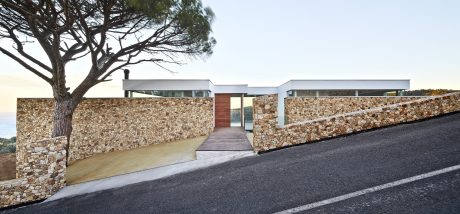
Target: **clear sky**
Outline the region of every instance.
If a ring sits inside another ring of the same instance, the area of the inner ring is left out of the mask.
[[[412,89],[427,88],[437,88],[460,89],[460,0],[387,0],[383,1],[371,0],[286,0],[282,1],[266,0],[234,0],[230,1],[214,0],[204,0],[203,3],[214,10],[216,17],[213,27],[214,35],[218,42],[213,55],[205,60],[188,60],[188,65],[168,67],[179,73],[173,74],[147,63],[131,67],[131,79],[142,78],[209,78],[216,84],[247,83],[253,86],[278,85],[290,79],[352,79],[383,78],[387,79],[410,78]],[[50,86],[5,56],[0,54],[0,112],[15,112],[16,97],[52,97]],[[122,70],[113,75],[113,81],[96,86],[86,95],[90,97],[118,97],[123,95],[121,88]],[[77,62],[69,65],[69,84],[72,90],[86,73],[88,64]],[[30,53],[43,55],[40,50],[32,49]],[[2,46],[11,44],[2,42]]]

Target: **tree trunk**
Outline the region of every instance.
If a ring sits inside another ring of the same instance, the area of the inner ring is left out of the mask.
[[[64,99],[55,99],[55,106],[53,118],[53,124],[52,137],[67,136],[67,145],[65,146],[67,155],[67,164],[69,157],[69,148],[70,138],[72,131],[72,120],[75,109],[78,104],[75,104],[73,100],[69,98]]]
[[[74,106],[71,99],[56,99],[55,107],[54,111],[53,120],[53,126],[52,137],[66,136],[68,141],[70,140],[70,136],[72,131],[72,119],[74,111]]]

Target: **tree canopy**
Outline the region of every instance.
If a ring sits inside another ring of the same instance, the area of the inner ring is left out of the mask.
[[[9,40],[13,42],[13,47],[8,47],[2,42],[0,51],[51,85],[56,103],[54,118],[55,126],[52,136],[70,135],[71,130],[60,130],[59,123],[64,122],[64,116],[71,120],[73,112],[87,91],[98,83],[109,81],[112,73],[126,66],[146,62],[150,62],[162,67],[162,63],[177,63],[180,56],[198,57],[210,55],[216,42],[211,35],[211,25],[214,15],[211,9],[203,6],[200,0],[52,0],[0,0],[0,41]],[[91,65],[84,79],[75,89],[71,90],[66,86],[66,65],[70,62],[81,58],[90,59]],[[48,60],[44,61],[30,54],[27,48],[30,43],[38,44],[46,54]]]

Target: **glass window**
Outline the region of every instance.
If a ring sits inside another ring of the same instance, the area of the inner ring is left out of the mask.
[[[384,96],[398,96],[398,91],[388,91],[384,93]]]
[[[381,90],[359,90],[358,92],[358,96],[384,96],[384,93],[387,91]]]
[[[183,91],[183,97],[193,97],[193,95],[192,91]]]
[[[300,97],[315,97],[316,95],[316,90],[298,90],[294,92],[295,96]]]
[[[199,91],[195,91],[195,96],[193,92],[194,91],[189,90],[185,91],[157,91],[149,90],[146,90],[142,91],[129,91],[132,93],[132,97],[181,97],[209,97],[209,91],[202,91],[204,90]]]
[[[131,97],[152,97],[153,95],[154,94],[150,91],[130,91]]]
[[[358,93],[359,96],[398,96],[398,91],[392,90],[359,90]]]
[[[198,91],[195,91],[195,97],[205,97],[205,95],[204,91],[200,91],[202,90]]]
[[[301,97],[316,97],[317,95],[320,96],[356,96],[356,91],[354,90],[290,90],[292,91],[288,91],[288,96]]]
[[[358,92],[358,96],[384,96],[385,91],[379,90],[359,90]]]
[[[355,90],[319,90],[319,96],[355,96]]]

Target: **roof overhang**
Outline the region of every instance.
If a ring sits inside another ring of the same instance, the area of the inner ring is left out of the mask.
[[[279,87],[279,91],[300,90],[352,90],[367,89],[371,90],[386,89],[396,89],[401,90],[410,88],[410,79],[382,80],[372,80],[368,79],[366,80],[291,80],[283,84]]]
[[[276,94],[277,92],[277,87],[248,87],[248,91],[247,94],[252,95],[261,95],[272,94]]]
[[[188,80],[173,79],[175,80],[169,79],[144,79],[140,80],[123,80],[123,90],[159,90],[157,91],[166,90],[206,90],[211,91],[213,88],[213,84],[210,80],[202,79],[193,80],[187,79]]]
[[[214,88],[214,93],[241,93],[246,94],[248,91],[248,85],[246,84],[240,84],[238,85],[215,85]]]
[[[123,80],[123,90],[205,90],[210,91],[213,93],[240,93],[252,95],[259,95],[279,93],[283,93],[290,90],[385,90],[389,89],[394,90],[401,90],[410,89],[410,79],[396,79],[392,80],[388,79],[342,80],[291,80],[278,87],[250,87],[246,84],[224,85],[215,85],[208,79],[142,79],[140,80]]]

